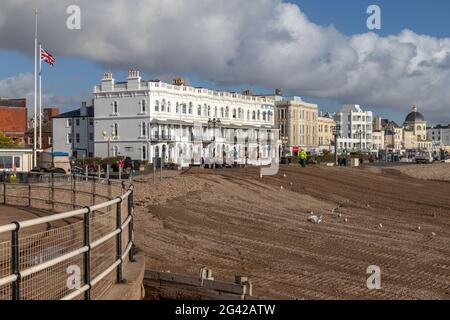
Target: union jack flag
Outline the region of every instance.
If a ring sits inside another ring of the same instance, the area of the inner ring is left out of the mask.
[[[54,65],[56,60],[55,59],[52,55],[45,50],[41,48],[41,54],[40,52],[41,57],[41,61],[47,62],[49,64],[53,66]]]

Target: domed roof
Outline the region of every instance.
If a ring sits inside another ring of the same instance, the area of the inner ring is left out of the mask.
[[[418,122],[425,121],[425,119],[423,115],[419,112],[418,112],[416,107],[413,107],[413,111],[406,116],[405,122]]]

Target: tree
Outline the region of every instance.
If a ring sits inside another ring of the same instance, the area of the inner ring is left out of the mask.
[[[8,149],[18,147],[18,145],[12,138],[8,137],[2,132],[0,130],[0,148],[4,148]]]

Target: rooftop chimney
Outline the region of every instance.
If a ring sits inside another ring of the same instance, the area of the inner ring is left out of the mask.
[[[84,117],[87,116],[87,103],[84,101],[83,100],[80,111],[80,116]]]
[[[101,90],[104,91],[114,91],[114,80],[112,74],[113,73],[107,72],[105,73],[104,73],[101,84]]]
[[[242,93],[242,95],[247,96],[251,96],[252,94],[251,90],[244,90]]]
[[[133,70],[129,70],[128,74],[128,78],[127,89],[130,90],[135,90],[140,89],[141,78],[140,75],[140,71],[132,69]]]

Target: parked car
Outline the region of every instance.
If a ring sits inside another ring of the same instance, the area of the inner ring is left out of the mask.
[[[435,162],[431,152],[419,152],[421,153],[416,154],[415,160],[417,164],[427,164]]]

